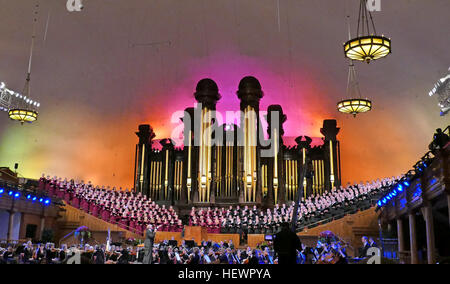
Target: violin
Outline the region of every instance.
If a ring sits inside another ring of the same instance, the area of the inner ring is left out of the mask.
[[[330,251],[330,252],[324,254],[316,263],[317,264],[336,264],[339,260],[340,259],[339,255],[335,254],[334,251]]]

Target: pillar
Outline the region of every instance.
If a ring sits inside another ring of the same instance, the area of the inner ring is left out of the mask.
[[[138,136],[139,140],[138,144],[136,146],[135,159],[134,182],[134,188],[136,192],[140,192],[144,195],[150,196],[149,187],[148,165],[149,163],[148,158],[152,148],[152,140],[155,136],[154,132],[150,125],[145,124],[139,125],[138,130],[135,134]]]
[[[241,128],[243,132],[241,136],[244,142],[240,145],[244,145],[242,161],[243,159],[242,179],[244,188],[241,189],[246,193],[243,196],[246,203],[261,203],[261,179],[259,147],[261,124],[259,117],[259,103],[263,95],[260,83],[256,78],[249,76],[242,78],[239,84],[237,95],[240,101],[240,109],[242,113],[241,118]]]
[[[45,228],[45,216],[41,216],[40,221],[40,229],[39,236],[41,240],[42,238],[43,232]]]
[[[206,78],[201,80],[198,82],[194,96],[197,102],[202,105],[196,111],[200,116],[196,115],[195,122],[194,137],[195,145],[199,145],[198,162],[198,169],[196,174],[198,186],[198,198],[195,202],[204,203],[209,203],[210,201],[211,191],[215,189],[213,186],[214,182],[213,178],[215,174],[213,166],[213,149],[212,141],[213,127],[215,123],[215,113],[217,101],[221,98],[217,84],[211,79]]]
[[[405,250],[404,241],[403,223],[403,220],[400,218],[398,218],[397,221],[397,228],[398,246],[398,250],[399,252],[403,252]]]
[[[8,230],[7,237],[8,241],[10,241],[12,240],[13,228],[14,216],[14,212],[12,211],[8,211],[9,215]]]
[[[271,179],[268,183],[272,186],[269,186],[268,205],[271,206],[279,201],[279,194],[282,187],[284,188],[283,175],[283,138],[284,132],[283,123],[287,120],[287,116],[283,112],[281,105],[270,105],[267,110],[268,134],[269,138],[273,144],[274,154],[273,152],[272,166],[270,169],[270,173]],[[284,195],[284,189],[283,191],[283,197]]]
[[[327,172],[327,177],[325,181],[326,189],[330,190],[334,187],[338,187],[342,184],[338,177],[341,175],[340,171],[338,158],[341,154],[337,152],[339,148],[338,145],[339,142],[336,137],[339,132],[340,128],[337,127],[337,120],[323,120],[323,126],[320,130],[324,137],[324,148],[327,149],[327,153],[326,157],[328,157],[327,164],[325,168]]]
[[[427,254],[428,264],[434,264],[436,259],[435,252],[435,244],[434,225],[433,218],[432,209],[431,205],[426,205],[423,211],[426,224],[427,249]]]
[[[417,264],[419,263],[418,258],[418,247],[417,243],[416,226],[416,222],[414,213],[410,213],[409,216],[410,239],[410,244],[411,260],[411,264]]]

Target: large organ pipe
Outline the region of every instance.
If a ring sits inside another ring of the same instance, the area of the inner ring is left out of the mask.
[[[256,133],[257,135],[256,121],[257,117],[256,116],[256,112],[252,111],[251,114],[251,138],[252,136],[251,142],[251,146],[252,160],[251,158],[252,172],[252,200],[250,201],[255,202],[256,200],[256,181],[257,177],[256,166],[256,144],[257,140]]]
[[[207,125],[207,135],[206,140],[207,138],[207,143],[206,147],[207,153],[206,152],[207,158],[206,170],[207,176],[207,190],[205,198],[205,202],[209,202],[210,192],[211,188],[212,174],[211,167],[212,149],[211,145],[212,141],[210,140],[212,139],[210,131],[210,124],[212,117],[211,118],[211,113],[209,110],[207,113],[208,122]]]
[[[145,144],[142,144],[141,162],[140,173],[140,187],[141,191],[143,187],[144,175],[144,170],[145,154]]]
[[[155,180],[154,182],[155,176],[155,163],[153,160],[151,163],[151,169],[150,184],[151,182],[150,189],[151,190],[150,194],[153,200],[154,196],[154,192],[155,188],[154,189]]]
[[[330,142],[329,149],[330,147],[330,177],[331,187],[334,187],[334,179],[335,181],[334,174],[334,165],[333,146],[332,140],[328,141]]]
[[[294,167],[293,181],[294,180],[293,186],[294,190],[293,196],[293,200],[295,200],[295,196],[297,191],[298,185],[298,170],[297,166],[298,166],[297,160],[295,160],[293,161]]]
[[[306,200],[307,192],[307,181],[305,176],[303,181],[304,193],[304,197]],[[304,148],[302,149],[303,155],[303,164],[302,162],[303,167],[306,167],[306,149]]]
[[[162,198],[167,199],[168,195],[168,179],[169,159],[169,151],[167,148],[166,152],[165,167],[165,171],[164,188],[164,192],[165,190],[164,197]]]
[[[191,137],[191,132],[189,129],[188,136],[189,137],[188,144],[188,158],[187,181],[187,193],[188,201],[190,201],[190,196],[192,183],[191,170],[191,153],[192,149],[191,144],[192,135]]]
[[[322,195],[324,193],[325,179],[324,165],[324,161],[322,160],[320,161],[321,169],[321,191]]]

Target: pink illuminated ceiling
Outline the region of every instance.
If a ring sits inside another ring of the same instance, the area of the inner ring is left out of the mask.
[[[343,55],[342,44],[348,38],[345,17],[350,10],[353,24],[359,1],[309,0],[304,1],[282,0],[130,0],[86,1],[82,12],[68,12],[62,0],[41,0],[41,11],[32,77],[32,95],[42,104],[39,120],[33,125],[21,126],[8,120],[5,114],[0,117],[0,165],[12,167],[19,162],[19,170],[24,176],[37,177],[42,173],[91,180],[96,183],[129,187],[132,181],[137,125],[143,123],[151,124],[159,139],[168,137],[176,124],[171,122],[172,114],[194,105],[193,94],[197,81],[205,77],[215,79],[223,96],[217,106],[219,111],[237,111],[239,107],[236,91],[240,78],[251,74],[260,80],[265,95],[261,102],[261,109],[265,110],[269,104],[280,104],[289,119],[285,124],[286,136],[306,135],[319,138],[323,119],[337,119],[341,131],[338,137],[341,142],[343,175],[344,181],[359,181],[403,173],[425,152],[435,129],[449,124],[449,117],[439,117],[435,99],[427,95],[432,86],[447,70],[450,64],[450,38],[444,35],[450,23],[448,15],[450,4],[449,0],[410,1],[406,0],[382,1],[382,11],[373,13],[378,31],[392,38],[393,53],[385,59],[373,63],[356,65],[362,92],[374,102],[374,111],[356,118],[338,113],[335,108],[337,101],[345,97],[347,63]],[[3,2],[0,11],[0,79],[13,89],[21,90],[24,82],[31,31],[33,5],[27,0],[16,0]],[[45,22],[50,13],[48,28],[44,42]]]

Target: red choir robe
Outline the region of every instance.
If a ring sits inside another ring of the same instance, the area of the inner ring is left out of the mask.
[[[80,207],[80,201],[78,197],[78,196],[75,195],[75,197],[74,195],[71,201],[71,205],[76,208],[79,209]]]

